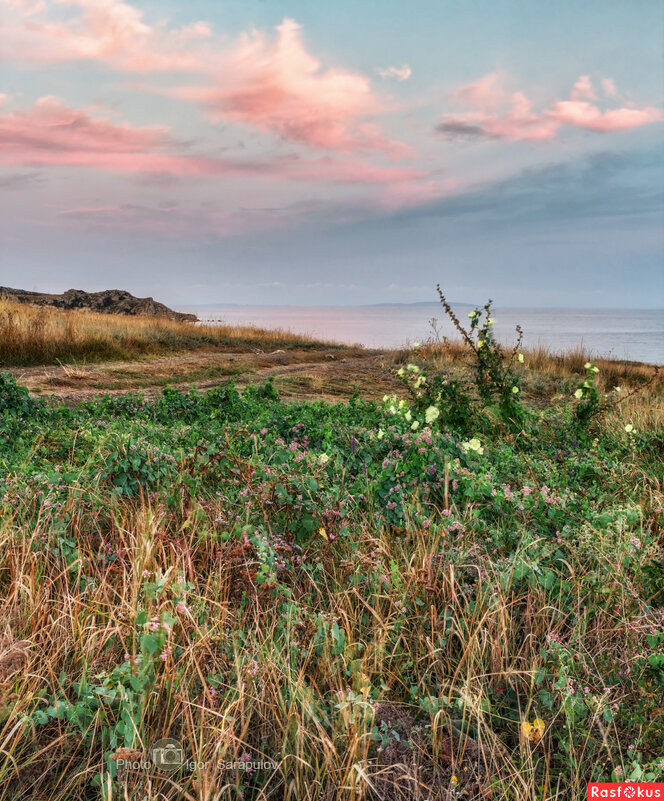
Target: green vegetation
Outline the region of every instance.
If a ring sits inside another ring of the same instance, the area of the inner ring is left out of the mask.
[[[0,575],[3,626],[0,637],[0,799],[337,799],[480,799],[534,801],[584,798],[588,780],[664,780],[664,658],[664,560],[662,548],[664,436],[649,414],[617,402],[628,393],[604,386],[592,363],[546,408],[526,403],[521,388],[533,381],[527,357],[495,345],[488,306],[473,313],[466,335],[470,371],[446,368],[430,346],[413,349],[397,370],[405,393],[376,402],[358,395],[343,403],[283,402],[271,381],[238,392],[232,383],[206,392],[180,393],[168,387],[152,402],[131,394],[95,398],[70,408],[33,398],[6,373],[0,378]],[[150,745],[164,736],[179,740],[189,761],[170,774],[150,764]]]

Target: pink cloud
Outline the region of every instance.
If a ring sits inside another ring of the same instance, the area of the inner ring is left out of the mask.
[[[213,120],[238,122],[276,135],[283,140],[306,145],[312,148],[347,154],[380,150],[395,159],[409,155],[410,148],[383,135],[379,126],[364,121],[384,110],[365,76],[339,68],[323,69],[319,60],[308,52],[302,40],[301,28],[296,22],[286,19],[277,29],[277,35],[274,41],[257,32],[243,38],[222,57],[213,74],[214,86],[184,87],[170,91],[175,96],[204,103]]]
[[[610,78],[604,78],[601,83],[605,95],[609,97],[613,97],[617,94],[617,90],[614,81]]]
[[[407,80],[411,77],[412,73],[411,67],[407,64],[404,64],[400,67],[392,66],[385,69],[380,69],[376,72],[383,78],[395,78],[400,82]]]
[[[201,55],[192,48],[193,43],[209,38],[212,32],[206,23],[198,22],[180,29],[168,29],[162,26],[152,26],[144,22],[142,12],[121,0],[61,0],[49,6],[45,3],[26,0],[0,0],[8,11],[0,25],[1,54],[4,58],[23,62],[56,63],[84,60],[100,61],[116,69],[132,71],[154,71],[195,70],[201,67]]]
[[[503,87],[504,77],[501,72],[494,72],[488,74],[478,81],[461,87],[453,93],[453,97],[458,103],[475,107],[487,111],[493,111],[499,109],[506,101],[508,96]]]
[[[574,101],[585,100],[597,100],[597,99],[591,79],[587,74],[583,76],[580,76],[574,84],[569,98]]]
[[[203,172],[204,165],[168,152],[176,146],[167,129],[159,126],[148,126],[137,128],[124,124],[115,124],[104,118],[94,117],[83,111],[70,108],[53,97],[43,97],[38,100],[30,110],[0,113],[0,162],[15,165],[63,165],[93,167],[115,171],[142,172],[167,172],[181,175]]]
[[[45,97],[38,100],[30,110],[0,112],[0,163],[15,166],[75,166],[142,175],[208,178],[222,175],[271,180],[338,183],[364,186],[399,184],[422,181],[430,177],[431,173],[395,166],[383,167],[356,160],[327,158],[308,160],[299,158],[275,159],[232,159],[186,153],[183,145],[172,137],[169,129],[159,126],[132,127],[126,124],[118,124],[84,111],[71,108],[52,97]]]
[[[61,0],[49,6],[29,0],[0,0],[11,11],[0,24],[0,53],[5,59],[50,63],[85,60],[101,62],[114,69],[133,72],[185,71],[202,73],[211,80],[210,85],[177,89],[170,94],[203,103],[213,119],[241,123],[275,135],[283,140],[337,153],[382,152],[395,159],[410,155],[410,147],[388,139],[370,119],[385,110],[366,76],[338,67],[326,68],[305,48],[299,24],[287,19],[278,27],[275,39],[255,30],[233,42],[216,40],[209,25],[200,21],[183,28],[147,24],[140,10],[122,0]],[[389,73],[402,80],[410,76],[410,68],[406,65]]]
[[[626,130],[662,120],[664,116],[660,110],[652,106],[640,107],[632,106],[603,110],[597,104],[589,101],[598,101],[590,76],[580,76],[574,84],[568,100],[554,102],[553,106],[538,111],[534,109],[532,101],[522,92],[508,93],[504,87],[501,73],[491,73],[477,82],[460,88],[452,96],[459,103],[473,107],[472,111],[445,114],[437,126],[438,131],[447,135],[516,141],[527,140],[549,140],[555,137],[563,124],[597,132],[610,132]],[[603,79],[602,84],[605,95],[612,97],[617,93],[612,79]]]
[[[554,136],[557,125],[542,115],[533,111],[531,102],[523,92],[508,93],[504,87],[504,75],[494,71],[477,82],[460,88],[452,96],[460,104],[470,106],[478,110],[467,112],[445,114],[437,127],[439,131],[450,135],[475,136],[491,139],[507,139],[511,141],[530,140],[546,140]]]
[[[571,100],[557,102],[550,113],[551,118],[562,124],[567,124],[593,131],[604,133],[631,129],[655,122],[663,120],[664,116],[660,110],[654,107],[635,108],[629,107],[608,110],[603,112],[597,106],[585,101],[578,101]]]

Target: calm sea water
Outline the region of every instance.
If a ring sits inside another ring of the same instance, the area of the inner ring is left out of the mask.
[[[427,338],[432,332],[429,321],[436,318],[441,334],[453,337],[456,333],[450,322],[442,316],[440,307],[437,303],[412,305],[323,307],[237,306],[184,307],[182,311],[193,311],[201,320],[284,329],[297,333],[349,343],[357,343],[370,347],[397,347]],[[592,354],[662,364],[664,360],[664,310],[552,309],[505,308],[495,310],[496,334],[500,340],[508,344],[514,341],[514,327],[518,322],[524,330],[525,346],[547,345],[554,350],[564,350],[581,345]],[[466,321],[470,306],[454,308],[462,321]]]

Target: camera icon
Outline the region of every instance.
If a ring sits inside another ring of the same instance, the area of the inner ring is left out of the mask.
[[[157,768],[167,771],[171,771],[175,770],[183,764],[185,760],[184,750],[180,742],[171,738],[162,738],[152,745],[151,752],[151,757],[154,764]]]

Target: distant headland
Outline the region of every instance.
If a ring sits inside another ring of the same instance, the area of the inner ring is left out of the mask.
[[[196,314],[178,312],[155,300],[151,297],[138,298],[125,290],[112,289],[96,292],[88,292],[77,289],[70,289],[61,294],[42,293],[0,286],[0,297],[7,296],[16,301],[41,306],[48,306],[70,310],[80,309],[107,314],[158,316],[184,322],[197,322]]]

